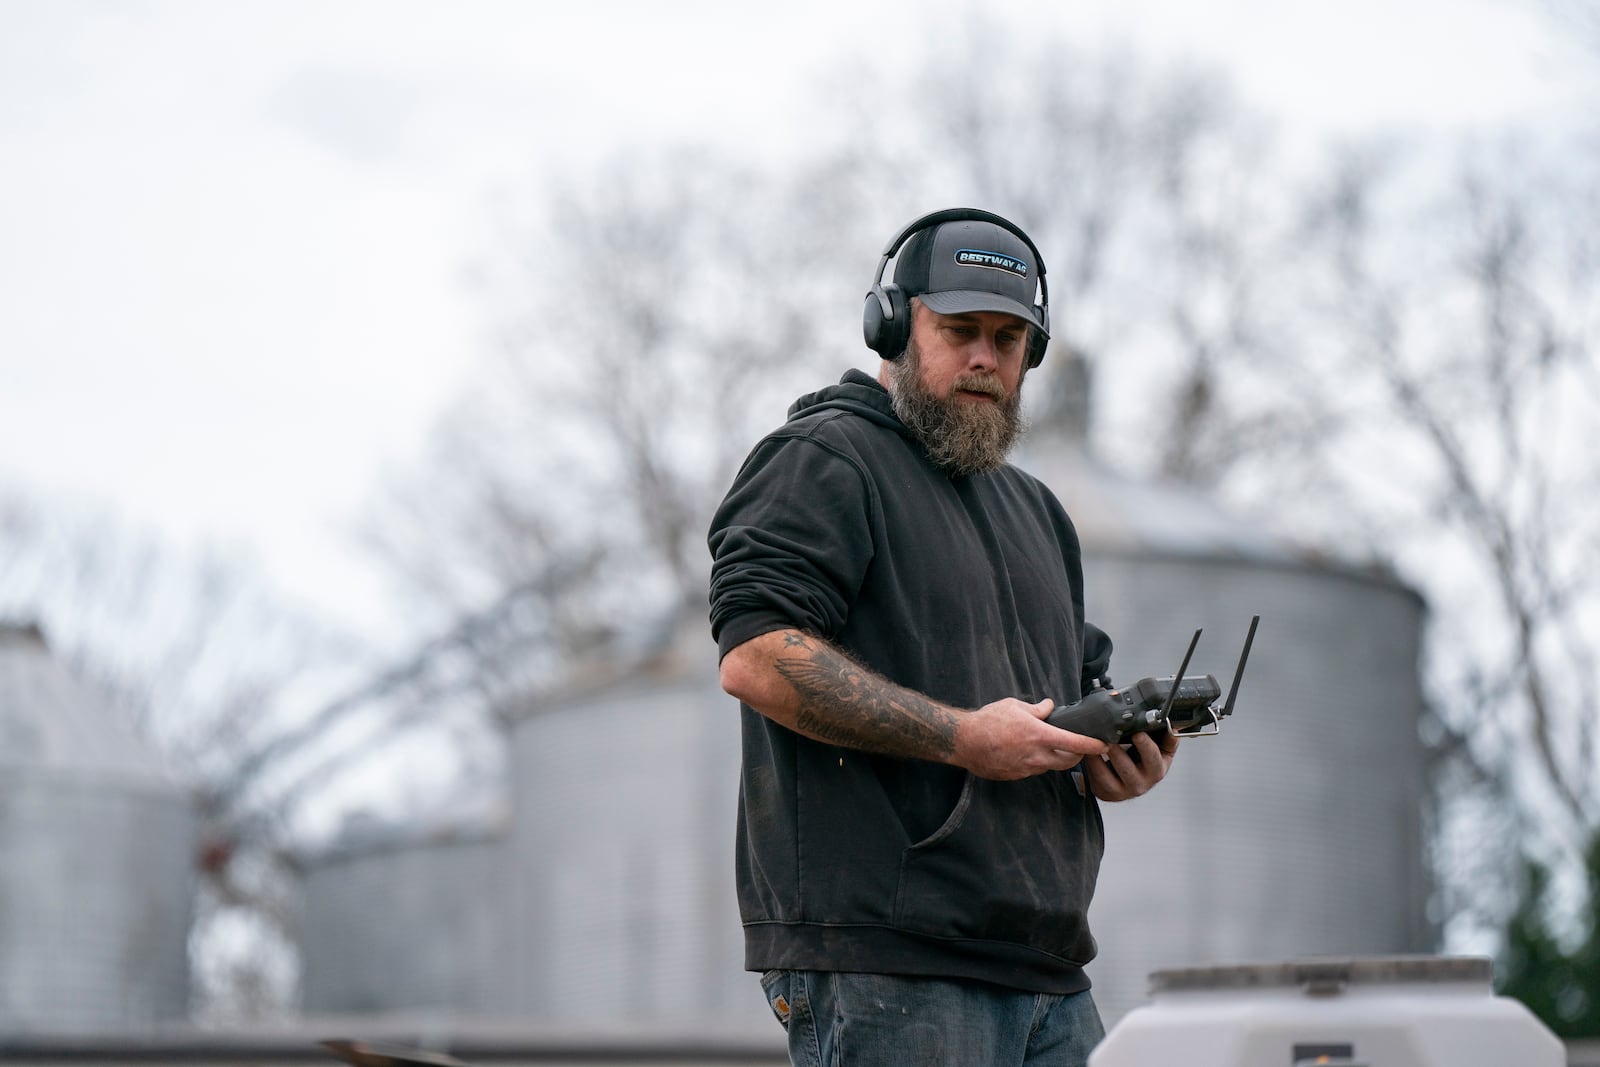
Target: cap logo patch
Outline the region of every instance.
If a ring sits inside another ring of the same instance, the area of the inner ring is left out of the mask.
[[[968,249],[960,249],[955,252],[955,261],[958,265],[981,267],[1004,271],[1025,279],[1028,275],[1028,264],[1015,257],[996,252]]]

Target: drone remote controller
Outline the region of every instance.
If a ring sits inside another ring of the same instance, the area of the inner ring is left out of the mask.
[[[1219,732],[1222,719],[1231,715],[1260,616],[1254,616],[1251,621],[1226,704],[1218,710],[1214,703],[1223,693],[1214,675],[1189,676],[1184,674],[1202,631],[1196,630],[1176,675],[1163,678],[1147,677],[1124,689],[1097,687],[1077,703],[1057,707],[1045,720],[1050,725],[1109,743],[1126,743],[1138,732],[1160,733],[1169,730],[1180,736],[1209,736]]]

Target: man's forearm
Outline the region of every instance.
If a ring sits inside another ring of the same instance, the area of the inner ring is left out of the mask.
[[[760,712],[813,739],[890,756],[947,762],[954,753],[959,712],[873,673],[824,639],[787,629],[757,638],[730,652],[724,663],[724,687]]]

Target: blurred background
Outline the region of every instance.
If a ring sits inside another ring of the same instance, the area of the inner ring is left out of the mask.
[[[706,521],[745,453],[798,396],[868,362],[858,316],[884,242],[915,215],[963,203],[999,211],[1032,234],[1047,264],[1054,342],[1027,390],[1031,432],[1017,460],[1055,487],[1085,537],[1090,615],[1118,638],[1117,678],[1172,672],[1192,629],[1207,628],[1196,667],[1227,675],[1251,614],[1265,616],[1235,720],[1221,740],[1189,743],[1168,788],[1107,814],[1110,843],[1096,910],[1098,989],[1109,1023],[1139,1003],[1152,968],[1317,954],[1444,952],[1495,956],[1497,982],[1567,1038],[1600,1037],[1600,587],[1600,365],[1600,8],[1588,0],[836,2],[784,7],[729,2],[0,1],[0,1035],[128,1034],[178,1026],[225,1033],[314,1016],[527,1026],[778,1042],[740,950],[731,868],[738,736],[705,621]]]

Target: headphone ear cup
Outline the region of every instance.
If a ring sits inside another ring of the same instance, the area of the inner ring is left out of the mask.
[[[898,285],[875,285],[865,299],[863,318],[863,334],[866,346],[887,360],[899,359],[909,341],[910,329],[910,314],[907,299]]]
[[[876,352],[881,352],[882,336],[886,326],[887,318],[885,309],[887,302],[880,287],[875,285],[865,297],[863,312],[863,338],[867,347]]]
[[[1048,309],[1042,305],[1035,305],[1033,310],[1043,329],[1030,329],[1027,349],[1025,355],[1028,368],[1033,369],[1040,365],[1044,357],[1049,341],[1048,331],[1049,327]]]

